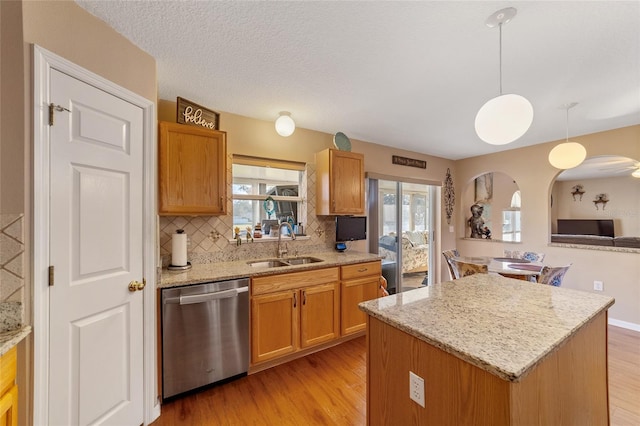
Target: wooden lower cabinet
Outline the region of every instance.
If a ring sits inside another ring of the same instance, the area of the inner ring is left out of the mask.
[[[347,335],[360,332],[366,329],[366,314],[359,309],[358,304],[365,301],[374,299],[378,297],[378,289],[380,285],[381,267],[381,261],[370,262],[341,266],[341,278],[342,282],[341,295],[341,335]]]
[[[253,278],[252,283],[251,314],[251,364],[263,362],[294,353],[300,350],[333,340],[339,337],[339,320],[340,288],[338,267],[316,270]]]
[[[15,382],[17,367],[17,350],[15,346],[0,357],[0,426],[17,426],[18,422],[18,388]]]

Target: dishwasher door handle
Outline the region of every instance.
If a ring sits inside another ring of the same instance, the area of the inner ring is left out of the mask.
[[[208,293],[175,297],[165,299],[164,304],[178,304],[182,305],[202,303],[210,301],[235,297],[242,293],[248,292],[248,286],[232,289],[223,291]]]

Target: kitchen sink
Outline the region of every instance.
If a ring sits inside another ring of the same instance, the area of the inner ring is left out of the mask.
[[[322,262],[323,260],[318,258],[312,257],[297,257],[293,258],[273,259],[250,261],[248,261],[247,264],[253,267],[264,267],[268,268],[288,266],[301,265]]]
[[[251,261],[247,262],[247,264],[253,267],[266,267],[268,268],[286,266],[290,266],[289,264],[284,262],[280,260],[261,260],[257,261]]]
[[[297,257],[295,258],[289,258],[283,259],[285,262],[291,265],[298,265],[314,263],[321,262],[324,260],[312,257]]]

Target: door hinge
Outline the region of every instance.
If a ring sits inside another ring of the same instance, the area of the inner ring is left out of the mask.
[[[54,112],[57,111],[61,112],[64,111],[71,112],[70,110],[59,105],[56,105],[50,102],[49,107],[49,126],[53,126],[54,122]]]
[[[49,286],[53,286],[54,284],[54,266],[52,265],[48,267],[49,281]]]

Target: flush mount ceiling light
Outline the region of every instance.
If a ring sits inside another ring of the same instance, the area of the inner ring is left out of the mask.
[[[283,137],[287,137],[294,133],[295,129],[295,123],[291,116],[289,112],[284,111],[279,113],[279,115],[275,122],[275,128],[277,133]]]
[[[569,128],[568,122],[569,110],[578,104],[574,102],[562,106],[563,109],[566,109],[566,142],[565,142],[554,147],[550,152],[548,158],[551,165],[556,168],[561,169],[568,169],[573,168],[581,164],[586,159],[586,149],[580,144],[576,142],[571,142],[568,140]]]
[[[491,28],[498,26],[500,35],[499,56],[500,95],[486,102],[477,113],[475,120],[475,131],[484,142],[494,145],[503,145],[514,141],[522,136],[529,128],[533,120],[533,107],[527,99],[517,94],[502,94],[502,26],[512,20],[518,11],[514,8],[510,7],[496,12],[485,21],[486,25]]]

